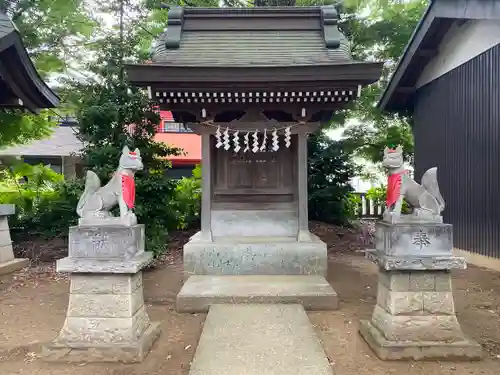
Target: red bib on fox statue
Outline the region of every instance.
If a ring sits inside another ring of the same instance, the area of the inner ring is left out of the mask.
[[[390,207],[395,204],[400,196],[401,191],[402,179],[403,174],[407,174],[407,171],[403,171],[401,172],[388,175],[387,187],[386,196],[386,207]]]
[[[121,179],[122,187],[122,194],[124,201],[129,209],[133,209],[135,202],[135,184],[134,177],[126,173],[122,173]]]
[[[388,208],[394,205],[400,197],[401,191],[402,180],[402,176],[408,172],[406,170],[402,170],[402,171],[394,173],[389,173],[388,175],[386,195],[386,205]],[[386,148],[384,153],[390,157],[393,155],[395,156],[401,154],[402,150],[399,152],[398,148],[394,149]]]

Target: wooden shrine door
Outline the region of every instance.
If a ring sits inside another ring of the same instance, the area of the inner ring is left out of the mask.
[[[277,151],[266,151],[254,153],[252,151],[236,153],[232,150],[225,150],[221,148],[215,149],[214,166],[214,201],[250,202],[292,202],[295,194],[295,156],[294,147],[282,147]]]

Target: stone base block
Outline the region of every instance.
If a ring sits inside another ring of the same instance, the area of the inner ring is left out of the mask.
[[[261,236],[280,237],[295,237],[298,229],[298,218],[295,209],[278,209],[274,210],[212,210],[211,215],[211,229],[214,237],[238,237],[242,236],[247,237]]]
[[[15,205],[13,204],[0,204],[0,216],[7,216],[15,214]]]
[[[454,342],[434,341],[388,341],[378,329],[374,327],[370,321],[364,320],[360,322],[359,332],[369,346],[381,360],[417,360],[421,361],[426,360],[467,360],[465,361],[480,360],[482,357],[482,349],[479,344],[467,338],[463,340]]]
[[[128,260],[138,256],[144,252],[144,239],[145,233],[144,224],[128,226],[113,225],[105,226],[73,226],[69,228],[69,236],[68,257],[74,259],[103,259],[107,260],[111,259]]]
[[[0,275],[4,275],[20,270],[25,267],[29,266],[29,259],[13,259],[11,260],[6,262],[0,263]]]
[[[48,360],[69,361],[137,362],[143,359],[160,333],[157,323],[151,323],[144,305],[143,295],[142,272],[131,274],[71,274],[71,281],[69,302],[65,321],[57,339],[43,349],[43,358]]]
[[[76,258],[68,257],[57,260],[56,264],[57,272],[62,272],[96,274],[134,274],[140,271],[148,265],[149,265],[153,258],[153,254],[150,252],[143,252],[129,259],[99,259],[91,258],[87,259],[83,258]]]
[[[446,270],[394,270],[388,271],[380,268],[377,295],[377,303],[374,309],[371,321],[362,321],[360,327],[360,333],[375,353],[383,360],[400,360],[411,359],[415,360],[442,359],[446,360],[465,359],[473,360],[481,358],[481,346],[465,337],[456,316],[451,281],[451,273]]]
[[[137,219],[136,215],[132,213],[128,213],[126,216],[122,217],[104,216],[100,217],[93,216],[81,218],[78,221],[78,226],[97,227],[118,226],[127,227],[131,227],[137,225]]]
[[[211,305],[218,304],[300,304],[307,310],[334,310],[338,308],[338,299],[336,293],[323,276],[260,276],[256,275],[244,276],[203,276],[197,275],[189,278],[177,296],[176,308],[178,312],[208,312]]]
[[[422,271],[462,269],[467,269],[465,258],[453,256],[422,256],[418,255],[410,256],[389,256],[377,250],[367,250],[365,252],[366,258],[370,260],[384,270],[389,271],[396,270],[405,271]]]
[[[183,257],[185,278],[194,275],[313,275],[326,276],[327,268],[327,245],[313,234],[311,242],[272,241],[272,236],[265,241],[259,241],[241,238],[234,242],[225,241],[205,242],[200,240],[196,234],[184,247],[184,253]]]
[[[386,311],[378,304],[374,310],[371,322],[374,326],[380,330],[382,335],[388,340],[393,341],[442,341],[451,342],[463,340],[463,334],[459,323],[455,315],[413,315],[418,312],[408,315],[393,315]]]
[[[114,343],[110,342],[106,343],[72,342],[66,342],[57,340],[43,347],[42,352],[42,359],[48,362],[120,362],[127,363],[142,362],[152,347],[155,341],[159,336],[161,331],[159,322],[152,322],[140,338],[139,340],[127,343]]]
[[[388,256],[401,257],[412,256],[416,255],[421,256],[451,256],[453,247],[452,234],[452,225],[440,223],[409,223],[389,223],[380,221],[376,223],[375,242],[376,250]]]

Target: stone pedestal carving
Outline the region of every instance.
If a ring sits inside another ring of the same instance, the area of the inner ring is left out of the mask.
[[[57,261],[57,271],[62,272],[71,272],[70,296],[66,319],[63,327],[55,341],[45,346],[43,350],[43,359],[50,361],[140,362],[144,359],[160,332],[159,323],[151,322],[145,309],[143,297],[142,270],[152,259],[152,254],[144,251],[144,225],[124,226],[89,226],[70,227],[69,248],[69,257]]]
[[[377,303],[370,321],[360,321],[360,333],[377,356],[384,360],[395,360],[458,359],[475,360],[481,358],[482,352],[479,344],[467,338],[463,333],[455,313],[450,269],[466,269],[465,259],[452,256],[452,225],[436,223],[416,224],[401,223],[397,224],[382,223],[377,223],[376,250],[367,252],[367,256],[379,266],[379,276],[377,294]]]
[[[15,206],[11,204],[0,204],[0,275],[4,275],[21,269],[27,266],[29,263],[29,259],[16,259],[14,256],[8,221],[8,216],[15,213]]]

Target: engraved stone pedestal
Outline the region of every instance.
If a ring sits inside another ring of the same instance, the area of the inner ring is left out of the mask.
[[[452,256],[452,226],[447,224],[424,224],[407,225],[379,223],[377,227],[376,245],[378,250],[367,252],[367,256],[379,266],[379,275],[377,295],[377,301],[371,321],[360,321],[360,334],[381,360],[403,360],[407,359],[420,360],[436,359],[443,360],[476,360],[481,358],[482,353],[480,345],[464,336],[455,313],[450,269],[466,269],[465,259]],[[436,252],[432,256],[432,248]]]
[[[143,297],[142,270],[151,260],[153,254],[144,252],[144,225],[136,225],[131,227],[117,226],[95,227],[78,226],[70,228],[69,249],[69,257],[57,261],[57,271],[62,272],[71,272],[70,296],[66,319],[63,327],[55,341],[44,346],[42,356],[47,361],[92,362],[139,362],[143,360],[160,334],[159,323],[151,322],[145,309]]]
[[[4,275],[21,269],[27,266],[29,263],[29,259],[18,259],[14,258],[9,226],[8,221],[8,216],[14,214],[15,210],[15,206],[11,204],[0,204],[0,275]]]

